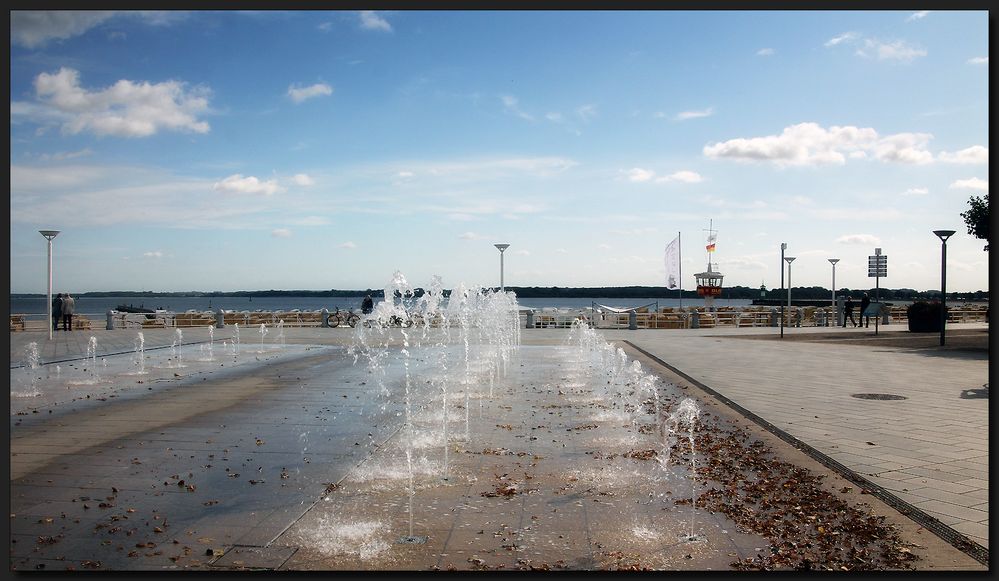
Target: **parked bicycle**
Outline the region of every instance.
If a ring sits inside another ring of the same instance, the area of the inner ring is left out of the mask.
[[[355,327],[361,316],[351,310],[342,310],[336,307],[334,311],[329,313],[328,321],[329,327],[338,327],[345,324],[351,328]]]

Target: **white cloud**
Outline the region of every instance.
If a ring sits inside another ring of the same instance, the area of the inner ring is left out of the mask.
[[[697,111],[686,111],[678,113],[674,118],[675,120],[680,121],[691,119],[707,117],[711,116],[713,113],[713,106],[703,110]]]
[[[910,21],[919,20],[924,18],[932,11],[924,10],[915,12],[906,18],[906,21]]]
[[[968,59],[967,63],[975,65],[989,65],[989,56],[983,57],[975,57]]]
[[[331,31],[333,26],[332,22],[323,22],[323,23],[318,24],[317,29],[325,33]]]
[[[314,185],[315,181],[311,177],[306,174],[295,174],[292,179],[292,180],[296,185],[305,187]]]
[[[559,123],[563,122],[563,117],[561,113],[557,112],[550,112],[545,115],[545,118],[555,123]]]
[[[322,96],[327,96],[333,94],[333,88],[329,85],[325,83],[317,83],[307,87],[297,87],[293,85],[288,87],[287,95],[297,104],[311,98]]]
[[[43,46],[53,39],[66,39],[81,35],[102,23],[115,15],[115,11],[40,11],[10,10],[10,31],[12,43],[29,48],[34,48]]]
[[[568,254],[568,252],[566,249],[562,248],[558,248],[553,251],[560,254]]]
[[[500,98],[506,110],[511,113],[526,120],[534,121],[534,117],[520,109],[519,105],[519,101],[516,97],[509,95],[501,95]]]
[[[458,238],[464,240],[481,240],[486,238],[486,236],[471,231],[467,231],[459,235]]]
[[[163,255],[162,251],[151,251],[143,253],[143,256],[149,258],[155,258],[157,259],[162,257]]]
[[[658,182],[678,181],[688,183],[699,183],[703,181],[703,177],[695,172],[687,170],[681,170],[667,176],[660,177],[655,180]]]
[[[297,225],[306,226],[322,226],[330,224],[331,222],[328,218],[321,216],[307,216],[297,220],[296,223]]]
[[[358,15],[360,20],[361,29],[372,30],[378,30],[388,32],[392,32],[392,27],[388,21],[383,18],[374,11],[367,10],[365,11],[360,11]]]
[[[611,249],[611,246],[607,244],[603,243],[597,245],[597,248],[603,250],[607,250]]]
[[[836,239],[836,243],[855,245],[877,245],[882,243],[879,237],[867,234],[853,234],[851,235],[845,235]]]
[[[220,192],[238,194],[262,194],[266,196],[285,191],[275,180],[270,180],[263,182],[253,176],[248,176],[244,178],[241,174],[234,174],[214,184],[213,189]]]
[[[920,196],[928,194],[929,190],[924,187],[919,188],[910,188],[904,191],[901,195],[904,196]]]
[[[775,54],[775,49],[771,48],[762,48],[756,52],[757,57],[758,56],[771,56]]]
[[[655,173],[654,171],[642,169],[637,167],[627,171],[627,179],[632,182],[645,182],[649,181],[654,177]]]
[[[879,161],[922,164],[932,162],[933,155],[924,148],[933,135],[920,133],[903,133],[881,137],[871,128],[846,127],[834,126],[826,129],[811,121],[787,127],[778,135],[749,138],[738,138],[704,146],[703,151],[704,155],[711,158],[729,158],[744,161],[768,161],[780,166],[841,165],[845,163],[847,155],[852,158],[861,157],[859,153],[869,152]]]
[[[338,248],[349,249],[356,249],[357,245],[353,242],[352,241],[348,241],[338,245]]]
[[[209,123],[197,119],[198,115],[208,111],[208,91],[204,89],[185,90],[185,84],[178,81],[168,81],[155,84],[122,80],[103,90],[89,91],[80,86],[78,70],[63,67],[56,74],[40,73],[33,82],[39,103],[11,103],[12,122],[22,116],[45,122],[58,122],[65,134],[77,134],[85,130],[101,136],[142,137],[153,135],[160,130],[187,131],[206,134],[209,130]]]
[[[70,152],[59,152],[52,154],[43,154],[39,156],[39,159],[43,161],[63,161],[93,155],[94,151],[89,148],[85,148],[81,150]]]
[[[853,32],[847,32],[828,40],[825,44],[826,47],[833,46],[840,44],[844,42],[851,42],[859,36]]]
[[[591,104],[587,104],[579,107],[576,109],[576,113],[584,122],[588,122],[591,118],[595,117],[597,113],[596,106]]]
[[[513,253],[516,255],[525,256],[529,256],[531,253],[527,250],[518,250]]]
[[[970,179],[958,180],[950,184],[949,188],[954,189],[968,189],[981,190],[988,193],[988,181],[978,178],[968,178]]]
[[[989,151],[987,147],[976,145],[953,153],[945,152],[941,152],[937,157],[943,162],[958,164],[988,164],[989,158]]]
[[[278,228],[271,231],[272,237],[281,238],[290,238],[292,234],[289,229],[282,228]]]
[[[926,56],[928,54],[926,50],[912,46],[901,40],[890,42],[885,42],[875,39],[865,39],[863,49],[858,49],[857,54],[865,57],[869,56],[867,51],[873,51],[879,60],[893,60],[897,61],[908,62],[918,57]]]

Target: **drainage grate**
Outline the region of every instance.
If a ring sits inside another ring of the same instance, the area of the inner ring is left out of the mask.
[[[875,400],[903,400],[908,398],[903,396],[892,394],[864,393],[857,394],[852,394],[851,397],[862,399]]]

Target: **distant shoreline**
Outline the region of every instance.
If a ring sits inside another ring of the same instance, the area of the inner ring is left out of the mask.
[[[271,290],[246,291],[186,291],[166,292],[144,291],[97,291],[74,293],[76,297],[102,298],[115,297],[142,299],[190,298],[195,297],[211,298],[270,297],[353,298],[367,295],[382,296],[384,289],[344,290]],[[675,299],[681,298],[680,291],[651,286],[602,287],[526,287],[508,286],[504,288],[523,298],[573,298],[608,297],[625,299],[632,298],[652,298]],[[763,298],[759,288],[737,286],[724,288],[720,298],[743,300],[761,299],[782,300],[786,297],[786,289],[769,289]],[[940,290],[925,290],[880,288],[878,292],[883,300],[939,300]],[[791,292],[795,299],[825,300],[830,298],[832,291],[821,287],[792,287]],[[975,301],[988,302],[989,292],[980,290],[971,292],[948,292],[948,300]],[[875,289],[859,289],[839,288],[836,294],[860,297],[865,292],[874,295]],[[46,298],[46,293],[10,293],[9,299]],[[682,298],[696,300],[700,299],[694,289],[683,289]],[[425,289],[416,288],[417,296],[422,295]],[[450,289],[444,289],[445,296],[450,294]]]

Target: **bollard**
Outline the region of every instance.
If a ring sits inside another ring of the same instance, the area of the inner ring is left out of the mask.
[[[329,312],[327,308],[323,308],[321,312],[322,316],[322,321],[321,326],[324,328],[329,328]]]
[[[770,327],[779,327],[779,313],[777,307],[771,308],[770,321]]]
[[[890,324],[890,309],[882,305],[881,310],[881,324],[886,325]]]
[[[815,326],[819,327],[823,327],[827,326],[826,321],[826,314],[824,310],[820,308],[815,311]]]
[[[637,315],[636,311],[632,310],[633,311],[629,311],[628,322],[628,330],[637,330],[638,326],[637,325]]]
[[[216,312],[216,323],[215,327],[220,329],[225,326],[224,317],[224,310],[220,308]]]
[[[794,307],[795,313],[795,327],[801,327],[802,323],[803,315],[803,307]]]
[[[109,309],[106,314],[107,319],[106,320],[106,330],[114,330],[113,321],[113,315],[115,311]]]
[[[838,296],[836,300],[834,325],[839,327],[844,326],[845,322],[845,298],[842,296]]]
[[[529,328],[534,328],[535,323],[534,320],[534,310],[526,310],[526,328],[531,329]]]
[[[699,321],[699,314],[695,307],[691,309],[690,316],[690,328],[695,329],[700,328]]]

